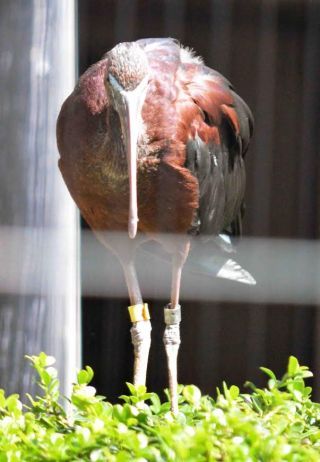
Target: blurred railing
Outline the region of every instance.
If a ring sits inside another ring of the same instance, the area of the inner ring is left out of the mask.
[[[201,252],[201,244],[194,238],[192,254],[183,271],[182,300],[221,302],[222,301],[277,304],[316,305],[320,304],[320,242],[308,240],[248,238],[240,240],[233,253],[215,252],[214,245],[211,254]],[[0,276],[0,294],[41,295],[44,287],[51,290],[59,297],[65,293],[65,285],[60,281],[67,281],[73,269],[72,262],[66,259],[66,254],[69,250],[67,242],[60,243],[68,233],[67,229],[57,231],[48,229],[9,227],[0,227],[0,267],[4,269]],[[104,297],[112,299],[116,297],[127,298],[127,291],[121,269],[116,257],[100,244],[92,232],[88,230],[82,232],[82,296]],[[170,256],[157,244],[152,244],[150,240],[137,249],[136,264],[142,289],[143,296],[161,300],[169,298],[171,263]],[[252,274],[256,280],[256,285],[249,285],[229,280],[220,275],[220,270],[230,257]],[[112,233],[113,242],[118,241],[116,246],[123,246],[128,239],[127,233]],[[194,260],[199,261],[203,260],[203,268],[192,264]],[[179,241],[179,235],[171,235],[171,242]],[[28,250],[22,266],[20,257]],[[55,274],[58,270],[59,274],[58,284]]]

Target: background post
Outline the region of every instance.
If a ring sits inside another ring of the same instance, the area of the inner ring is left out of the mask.
[[[55,134],[56,119],[63,101],[72,90],[75,80],[76,50],[75,4],[73,0],[13,1],[0,3],[0,143],[1,147],[0,170],[0,387],[5,388],[7,393],[18,392],[23,396],[26,391],[33,393],[33,372],[24,359],[25,354],[38,354],[41,350],[56,357],[63,393],[67,393],[80,359],[79,260],[79,220],[78,213],[63,182],[57,165],[58,157]]]

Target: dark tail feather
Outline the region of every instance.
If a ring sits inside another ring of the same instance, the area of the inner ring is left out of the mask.
[[[220,235],[213,238],[209,238],[205,241],[202,240],[198,242],[196,238],[195,242],[194,242],[188,259],[186,263],[186,269],[195,272],[204,274],[210,276],[227,279],[233,281],[245,284],[254,285],[256,284],[254,277],[237,262],[232,258],[236,253],[235,249],[232,244],[229,236],[225,235]]]
[[[228,235],[222,234],[218,236],[205,238],[195,238],[193,239],[190,253],[185,265],[184,270],[208,276],[226,279],[244,284],[253,285],[257,284],[254,277],[238,263],[232,258],[236,255],[236,251]],[[170,264],[171,258],[159,245],[149,242],[143,245],[143,251]]]
[[[256,281],[250,273],[234,260],[230,258],[226,259],[217,258],[213,256],[214,257],[208,257],[204,260],[200,262],[195,261],[191,259],[190,261],[186,263],[186,268],[194,272],[201,273],[206,275],[210,275],[214,277],[226,279],[237,282],[250,285],[255,285]]]

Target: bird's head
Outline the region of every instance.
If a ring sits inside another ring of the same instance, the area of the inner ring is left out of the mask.
[[[137,146],[138,136],[142,128],[142,120],[141,111],[146,95],[149,76],[149,69],[147,57],[143,49],[135,42],[119,43],[107,54],[108,60],[108,70],[105,77],[105,85],[110,103],[117,112],[120,120],[123,138],[127,155],[129,179],[130,197],[128,231],[131,238],[135,237],[137,230],[138,219],[137,196]]]

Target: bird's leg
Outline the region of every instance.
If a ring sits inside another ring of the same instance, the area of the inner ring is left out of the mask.
[[[188,254],[190,245],[189,241],[183,244],[173,256],[172,276],[171,301],[164,309],[164,316],[166,327],[164,333],[163,340],[165,347],[167,357],[168,371],[169,387],[172,413],[176,415],[178,412],[178,396],[177,389],[178,385],[177,380],[177,360],[180,341],[180,332],[181,310],[179,303],[179,299],[182,269]]]
[[[128,240],[126,236],[123,240],[120,233],[97,233],[98,238],[116,255],[120,262],[123,270],[128,290],[131,305],[129,308],[129,312],[132,323],[131,332],[132,341],[134,348],[134,376],[133,381],[134,385],[145,385],[148,358],[151,341],[151,326],[149,313],[147,304],[143,303],[134,263],[135,252],[137,248],[143,241],[143,237],[140,236],[133,240]]]
[[[131,336],[134,349],[134,374],[133,381],[134,385],[145,385],[149,351],[151,342],[151,323],[147,304],[143,303],[135,268],[133,258],[122,263],[124,273],[128,289],[131,304],[128,308],[132,324],[131,331]]]

